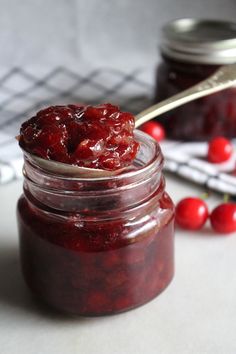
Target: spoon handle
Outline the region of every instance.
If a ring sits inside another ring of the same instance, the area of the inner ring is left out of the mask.
[[[191,101],[225,89],[235,84],[236,84],[236,64],[230,64],[232,65],[223,66],[218,69],[215,73],[206,79],[195,85],[189,88],[154,105],[143,111],[136,116],[135,126],[136,128],[149,120],[179,106]]]

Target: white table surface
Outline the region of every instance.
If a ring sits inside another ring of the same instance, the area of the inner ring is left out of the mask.
[[[18,243],[15,214],[15,205],[22,188],[22,181],[18,181],[8,185],[0,187],[1,226],[0,231],[0,354],[7,354],[78,354],[199,354],[236,354],[236,234],[225,237],[217,237],[207,228],[203,231],[196,233],[176,231],[176,272],[175,277],[170,286],[159,297],[142,307],[119,315],[96,318],[67,318],[42,310],[31,298],[23,282],[19,268]],[[199,195],[202,189],[170,176],[167,177],[167,189],[175,202],[185,196]],[[211,207],[217,204],[220,200],[218,196],[212,196],[209,201]]]

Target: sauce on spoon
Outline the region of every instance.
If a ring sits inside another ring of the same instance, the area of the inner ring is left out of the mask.
[[[134,138],[135,117],[130,113],[121,112],[117,106],[108,103],[96,106],[80,105],[55,106],[49,107],[40,111],[33,117],[22,124],[20,132],[19,143],[24,150],[30,153],[47,160],[51,160],[82,167],[112,171],[118,170],[126,167],[130,165],[134,159],[139,148],[139,144]]]

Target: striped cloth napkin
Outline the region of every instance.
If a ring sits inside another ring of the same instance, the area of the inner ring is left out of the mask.
[[[234,148],[233,154],[227,162],[216,164],[209,163],[206,159],[208,146],[207,142],[185,142],[187,143],[172,141],[166,141],[160,144],[165,158],[165,170],[176,174],[182,178],[187,179],[195,183],[202,185],[206,189],[213,190],[222,193],[228,194],[232,196],[236,196],[236,142],[232,141]]]
[[[22,153],[14,137],[18,134],[21,123],[35,112],[43,107],[54,104],[64,104],[74,102],[84,102],[90,104],[105,102],[112,102],[120,105],[122,109],[136,113],[151,105],[151,100],[153,89],[150,78],[150,73],[140,70],[136,70],[127,73],[112,69],[83,70],[83,74],[77,71],[58,66],[52,70],[42,68],[35,70],[35,68],[28,69],[14,68],[8,71],[0,70],[0,184],[8,183],[22,177],[22,168],[23,162]],[[187,143],[172,141],[163,141],[161,146],[165,159],[164,169],[181,177],[201,185],[205,188],[236,196],[236,141],[235,150],[230,160],[221,164],[212,164],[207,162],[205,158],[207,153],[207,143],[202,142],[196,143]]]

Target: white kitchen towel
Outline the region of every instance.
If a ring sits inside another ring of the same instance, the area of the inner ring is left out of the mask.
[[[112,68],[98,68],[92,69],[88,67],[69,68],[63,67],[57,67],[53,68],[35,66],[25,68],[14,67],[10,69],[0,68],[0,184],[6,183],[22,176],[22,153],[18,146],[15,136],[19,133],[20,126],[23,121],[31,117],[35,112],[44,107],[49,105],[58,104],[76,103],[83,102],[89,104],[95,104],[103,102],[110,102],[120,105],[122,109],[135,113],[139,112],[151,104],[151,97],[153,90],[151,82],[153,78],[152,72],[138,69],[131,71],[122,71]]]
[[[201,185],[205,187],[205,189],[214,190],[218,192],[231,195],[236,197],[236,148],[235,141],[232,141],[234,148],[232,156],[227,162],[215,164],[208,162],[206,158],[207,156],[208,142],[186,142],[164,141],[161,144],[162,149],[165,159],[165,164],[164,166],[165,170],[176,174],[182,178],[187,179],[193,182]]]
[[[94,104],[102,102],[111,102],[120,105],[122,109],[137,113],[151,104],[153,89],[151,73],[143,70],[135,70],[131,72],[124,72],[112,69],[74,70],[62,67],[58,67],[53,69],[43,68],[13,68],[9,70],[0,69],[0,183],[4,184],[22,176],[22,153],[15,139],[22,122],[43,107],[54,104],[63,104],[75,102],[84,102]],[[221,164],[211,164],[206,161],[207,143],[187,143],[171,141],[163,141],[161,145],[165,160],[165,170],[178,175],[182,178],[190,180],[209,189],[236,196],[236,173],[234,174],[236,159],[236,149],[230,160]]]

